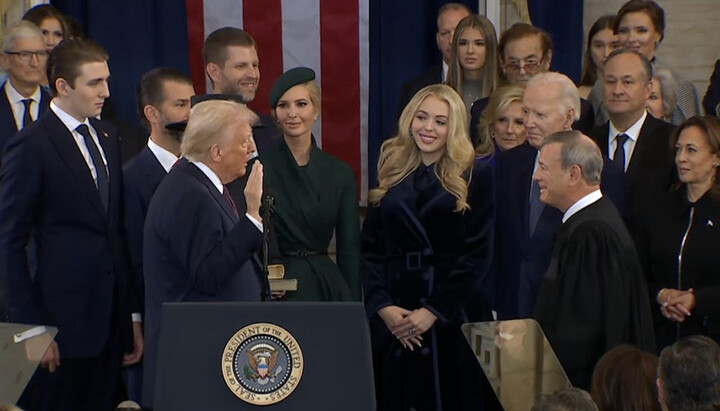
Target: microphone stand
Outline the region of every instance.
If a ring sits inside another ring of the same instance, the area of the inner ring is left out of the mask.
[[[264,193],[262,198],[260,210],[262,221],[263,219],[263,242],[262,246],[263,256],[263,267],[265,290],[265,296],[267,300],[271,300],[271,293],[269,281],[269,249],[271,218],[274,214],[275,210],[275,197],[271,194],[266,194]]]

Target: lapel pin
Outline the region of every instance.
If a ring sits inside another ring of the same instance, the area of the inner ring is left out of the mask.
[[[108,138],[109,137],[107,132],[103,131],[102,134],[105,138]]]
[[[712,226],[710,227],[714,226],[714,224],[712,220],[708,220],[706,224],[708,226]]]

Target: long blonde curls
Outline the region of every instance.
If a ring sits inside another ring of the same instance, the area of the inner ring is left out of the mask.
[[[455,212],[461,212],[470,208],[467,198],[470,173],[463,177],[472,167],[474,156],[474,150],[468,134],[468,120],[465,106],[459,94],[448,85],[434,84],[426,87],[417,92],[402,112],[398,124],[398,134],[383,143],[378,164],[378,187],[369,191],[369,202],[377,207],[390,188],[397,185],[417,168],[421,161],[420,152],[410,132],[412,122],[420,106],[425,99],[431,96],[447,103],[449,107],[448,134],[445,151],[435,167],[435,171],[444,189],[457,198]]]

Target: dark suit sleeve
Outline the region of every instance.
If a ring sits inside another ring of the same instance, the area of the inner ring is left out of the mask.
[[[458,258],[448,275],[441,278],[436,278],[434,290],[424,305],[436,315],[441,322],[451,321],[456,319],[469,302],[478,289],[489,270],[493,251],[493,235],[495,216],[494,185],[493,171],[487,163],[476,163],[468,190],[468,202],[471,210],[465,210],[465,216],[463,220],[465,235],[463,249],[458,251]]]
[[[132,270],[135,289],[134,293],[138,296],[138,303],[141,308],[144,298],[142,290],[143,286],[143,231],[146,212],[144,201],[137,183],[128,175],[124,175],[125,180],[124,189],[124,224],[127,241],[129,260]]]
[[[382,308],[393,305],[387,282],[387,273],[385,267],[385,257],[387,252],[385,244],[385,239],[380,206],[369,205],[363,226],[361,236],[361,269],[363,281],[366,311],[370,317],[377,313]]]
[[[210,196],[202,196],[196,208],[187,210],[183,220],[185,225],[178,234],[169,240],[174,242],[175,251],[181,258],[196,289],[208,295],[215,295],[224,285],[230,277],[234,276],[246,261],[261,248],[262,234],[252,222],[244,215],[240,215],[240,220],[227,234],[223,233],[222,211],[218,207],[214,198]]]
[[[22,132],[10,140],[4,156],[4,163],[0,179],[0,271],[7,289],[7,301],[12,321],[29,324],[45,324],[48,318],[39,290],[31,279],[28,267],[27,248],[35,221],[39,217],[38,212],[40,205],[42,170],[40,150],[34,146],[35,141]]]

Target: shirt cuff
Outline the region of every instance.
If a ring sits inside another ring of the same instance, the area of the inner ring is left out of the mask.
[[[259,221],[257,220],[247,213],[245,215],[256,227],[260,232],[263,232],[263,224]]]
[[[131,314],[132,322],[137,322],[141,323],[142,321],[142,315],[139,313],[133,313]]]
[[[19,343],[21,342],[40,335],[48,331],[45,326],[37,326],[22,332],[14,334],[13,338],[15,343]]]

